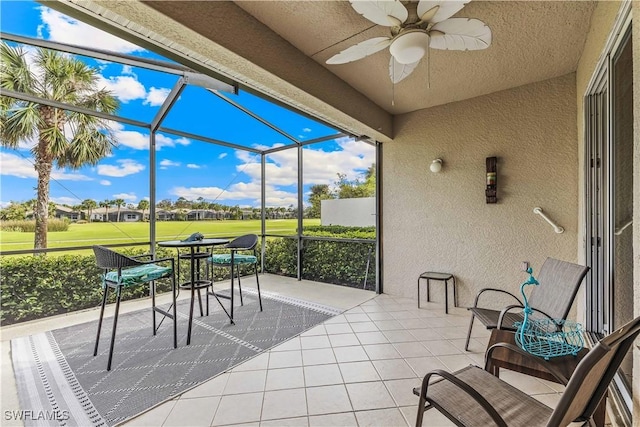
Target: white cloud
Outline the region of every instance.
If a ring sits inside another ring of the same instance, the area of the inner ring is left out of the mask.
[[[161,169],[166,169],[170,167],[176,167],[181,165],[181,163],[179,162],[175,162],[168,159],[163,159],[163,160],[159,162],[160,168]]]
[[[100,180],[99,184],[105,186],[109,186],[111,185],[111,181],[107,180]]]
[[[0,201],[0,209],[3,209],[7,207],[12,203],[11,201],[7,202],[3,201]]]
[[[220,155],[219,153],[218,159],[222,159],[226,157],[227,157],[228,153],[221,153]]]
[[[337,173],[346,174],[348,180],[352,180],[360,176],[362,172],[372,165],[375,161],[375,147],[362,142],[357,142],[348,138],[342,138],[337,141],[340,149],[335,151],[325,151],[321,149],[303,148],[304,173],[303,180],[305,184],[333,184],[338,178]],[[272,153],[267,156],[266,171],[266,179],[269,184],[282,186],[293,185],[297,182],[297,149],[290,149]],[[237,171],[242,171],[248,175],[255,181],[259,181],[261,174],[261,167],[259,159],[251,156],[248,152],[236,151],[236,157],[244,162],[236,167]]]
[[[50,201],[56,204],[63,205],[67,205],[72,206],[80,204],[82,202],[78,198],[63,196],[59,197],[50,197]]]
[[[37,174],[31,161],[25,158],[6,152],[0,152],[0,175],[14,176],[20,178],[37,178]],[[89,181],[93,178],[77,173],[69,173],[59,169],[54,168],[51,174],[51,178],[57,180],[84,181]]]
[[[170,92],[170,89],[166,88],[161,88],[151,87],[147,93],[146,97],[143,103],[145,105],[154,106],[158,106],[162,105]]]
[[[121,101],[124,103],[128,103],[130,101],[140,99],[146,99],[147,93],[143,84],[139,82],[136,76],[128,75],[113,76],[107,78],[100,75],[97,81],[97,87],[101,89],[105,88],[111,92]]]
[[[194,169],[200,169],[201,167],[201,166],[196,164],[190,163],[188,165],[187,163],[187,168]]]
[[[124,125],[118,122],[110,122],[109,124],[113,132],[115,138],[120,145],[138,150],[149,150],[149,134],[125,129]],[[191,141],[185,137],[175,138],[168,137],[162,134],[156,134],[156,148],[159,150],[165,147],[185,146],[189,145]]]
[[[139,172],[145,169],[145,166],[143,164],[139,163],[132,159],[122,159],[117,161],[118,165],[97,165],[97,173],[101,175],[115,177],[122,177],[134,174]]]
[[[338,173],[344,173],[349,180],[362,177],[362,172],[371,166],[375,161],[375,148],[363,142],[357,142],[348,138],[342,138],[336,141],[339,149],[332,151],[325,151],[321,149],[305,148],[303,153],[304,165],[304,181],[305,185],[322,184],[333,185],[338,179]],[[253,199],[257,207],[260,201],[260,188],[261,170],[260,157],[246,151],[238,150],[234,155],[242,162],[236,166],[237,172],[248,175],[249,181],[235,183],[225,191],[217,187],[177,187],[172,190],[172,194],[192,200],[201,197],[210,200],[226,200]],[[290,149],[269,154],[265,165],[266,173],[266,205],[271,206],[288,206],[292,204],[297,205],[297,196],[295,192],[281,188],[297,185],[297,149]],[[275,143],[272,147],[262,146],[255,146],[259,149],[275,148],[283,145]]]
[[[312,131],[312,129],[308,128],[303,128],[303,132],[308,133]]]
[[[123,53],[130,53],[140,51],[144,51],[144,49],[131,43],[118,38],[110,34],[74,19],[66,16],[61,13],[46,7],[40,7],[42,25],[37,28],[41,36],[44,29],[48,34],[48,39],[59,42],[71,44],[81,44],[85,46],[113,51]]]
[[[132,202],[137,200],[137,196],[133,193],[117,193],[119,194],[114,194],[111,196],[115,199],[122,199],[126,201]]]
[[[127,75],[136,76],[136,75],[133,70],[132,66],[128,65],[123,65],[122,68],[122,73],[123,75]]]

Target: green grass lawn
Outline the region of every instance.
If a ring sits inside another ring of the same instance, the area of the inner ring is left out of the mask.
[[[48,248],[83,246],[102,244],[149,242],[149,223],[139,222],[133,222],[107,223],[96,222],[81,224],[70,224],[68,232],[49,232],[48,237]],[[261,234],[261,220],[227,220],[223,221],[156,221],[156,241],[182,239],[195,232],[199,232],[208,237],[231,237],[249,233]],[[2,251],[7,251],[33,248],[34,233],[0,231],[0,247]],[[297,219],[266,220],[266,234],[292,235],[296,233]],[[320,219],[304,219],[304,225],[320,225]]]

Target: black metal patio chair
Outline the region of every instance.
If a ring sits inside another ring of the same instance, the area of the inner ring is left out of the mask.
[[[584,425],[593,423],[592,417],[620,365],[640,331],[640,316],[599,341],[584,357],[577,366],[568,381],[551,365],[545,367],[566,387],[555,409],[550,408],[490,373],[491,352],[498,348],[506,347],[513,351],[517,351],[524,357],[534,358],[537,364],[549,363],[543,359],[533,356],[510,344],[499,343],[489,348],[486,355],[487,365],[484,370],[475,366],[469,366],[453,373],[440,370],[431,371],[423,379],[421,387],[413,390],[420,397],[416,422],[416,427],[421,427],[425,411],[433,407],[437,409],[456,425],[468,427],[474,426],[527,427],[545,426],[550,427],[563,427],[573,422],[578,422]]]
[[[547,257],[537,277],[540,286],[534,286],[528,299],[531,307],[534,311],[534,315],[543,316],[555,320],[566,319],[581,283],[590,268],[588,267]],[[473,306],[468,308],[472,313],[464,350],[468,349],[474,321],[476,317],[487,329],[500,329],[515,330],[514,323],[523,321],[522,312],[514,313],[510,311],[517,308],[524,309],[522,301],[512,293],[502,289],[484,288],[477,293]],[[518,303],[504,307],[500,310],[479,306],[480,296],[489,292],[506,294],[513,298]]]
[[[150,291],[152,303],[153,336],[155,335],[162,321],[156,326],[156,312],[168,317],[173,320],[173,347],[177,349],[176,283],[175,276],[174,259],[170,257],[145,261],[140,260],[140,258],[151,257],[151,253],[134,257],[125,256],[102,246],[94,245],[93,249],[96,259],[97,266],[105,270],[102,279],[103,295],[94,351],[94,356],[97,355],[102,324],[109,288],[115,289],[116,295],[116,304],[107,366],[107,370],[111,370],[112,361],[122,289],[147,283],[151,283]],[[156,288],[155,281],[164,278],[170,278],[172,283],[172,304],[169,308],[170,312],[157,307],[155,298]],[[170,266],[157,265],[161,262],[169,262]]]
[[[248,234],[236,238],[226,245],[225,248],[231,251],[225,254],[214,254],[207,260],[215,267],[231,267],[231,290],[229,296],[218,293],[214,293],[213,289],[207,292],[207,313],[208,311],[208,296],[212,295],[219,297],[230,299],[230,322],[233,323],[234,300],[234,277],[237,274],[239,292],[241,304],[243,306],[243,300],[240,275],[239,266],[244,265],[253,265],[255,272],[260,311],[263,311],[260,289],[258,270],[258,258],[256,249],[258,242],[258,236],[254,234]],[[252,255],[248,254],[238,253],[252,251]]]

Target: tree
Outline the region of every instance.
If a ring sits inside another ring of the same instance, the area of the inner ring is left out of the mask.
[[[150,204],[148,200],[144,199],[142,199],[138,204],[137,208],[141,210],[142,210],[142,218],[144,221],[144,216],[145,212],[150,206]]]
[[[156,205],[157,208],[165,210],[171,210],[173,205],[172,201],[169,199],[164,199],[159,202]]]
[[[26,215],[26,207],[22,204],[12,201],[8,206],[0,210],[0,220],[8,221],[9,220],[24,220]]]
[[[90,199],[85,199],[81,204],[81,205],[87,212],[87,217],[89,222],[91,222],[92,218],[92,211],[98,206],[96,202],[94,200]]]
[[[335,184],[337,189],[337,197],[341,199],[346,198],[353,198],[374,197],[376,188],[375,164],[371,165],[364,174],[365,181],[361,181],[359,177],[352,181],[347,180],[346,174],[338,173],[338,180]]]
[[[4,147],[16,149],[22,141],[34,138],[38,141],[32,150],[37,178],[37,202],[34,210],[35,224],[34,249],[47,248],[49,188],[52,167],[78,169],[88,164],[93,165],[110,153],[116,142],[105,119],[0,95],[0,142]],[[15,91],[104,113],[115,113],[119,104],[107,89],[97,89],[98,71],[79,60],[66,54],[41,48],[36,50],[31,66],[22,47],[12,47],[2,41],[0,48],[0,89]]]
[[[114,202],[111,200],[105,200],[101,202],[100,202],[99,206],[105,208],[105,213],[106,221],[109,221],[108,213],[109,209],[113,204]]]
[[[120,222],[120,212],[121,208],[125,206],[126,203],[124,199],[118,198],[113,201],[114,206],[118,207],[117,208],[117,222]]]
[[[310,205],[307,209],[307,217],[312,218],[319,218],[321,213],[321,200],[334,199],[335,197],[331,192],[328,185],[324,184],[315,184],[310,189],[311,193],[309,197],[309,201]]]

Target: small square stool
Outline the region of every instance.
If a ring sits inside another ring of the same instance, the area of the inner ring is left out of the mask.
[[[452,279],[454,302],[454,306],[458,308],[456,289],[456,280],[454,275],[450,273],[432,272],[424,272],[419,276],[418,281],[418,308],[420,308],[420,279],[427,279],[427,301],[430,302],[430,281],[432,280],[443,281],[445,285],[445,313],[448,314],[448,281]]]

